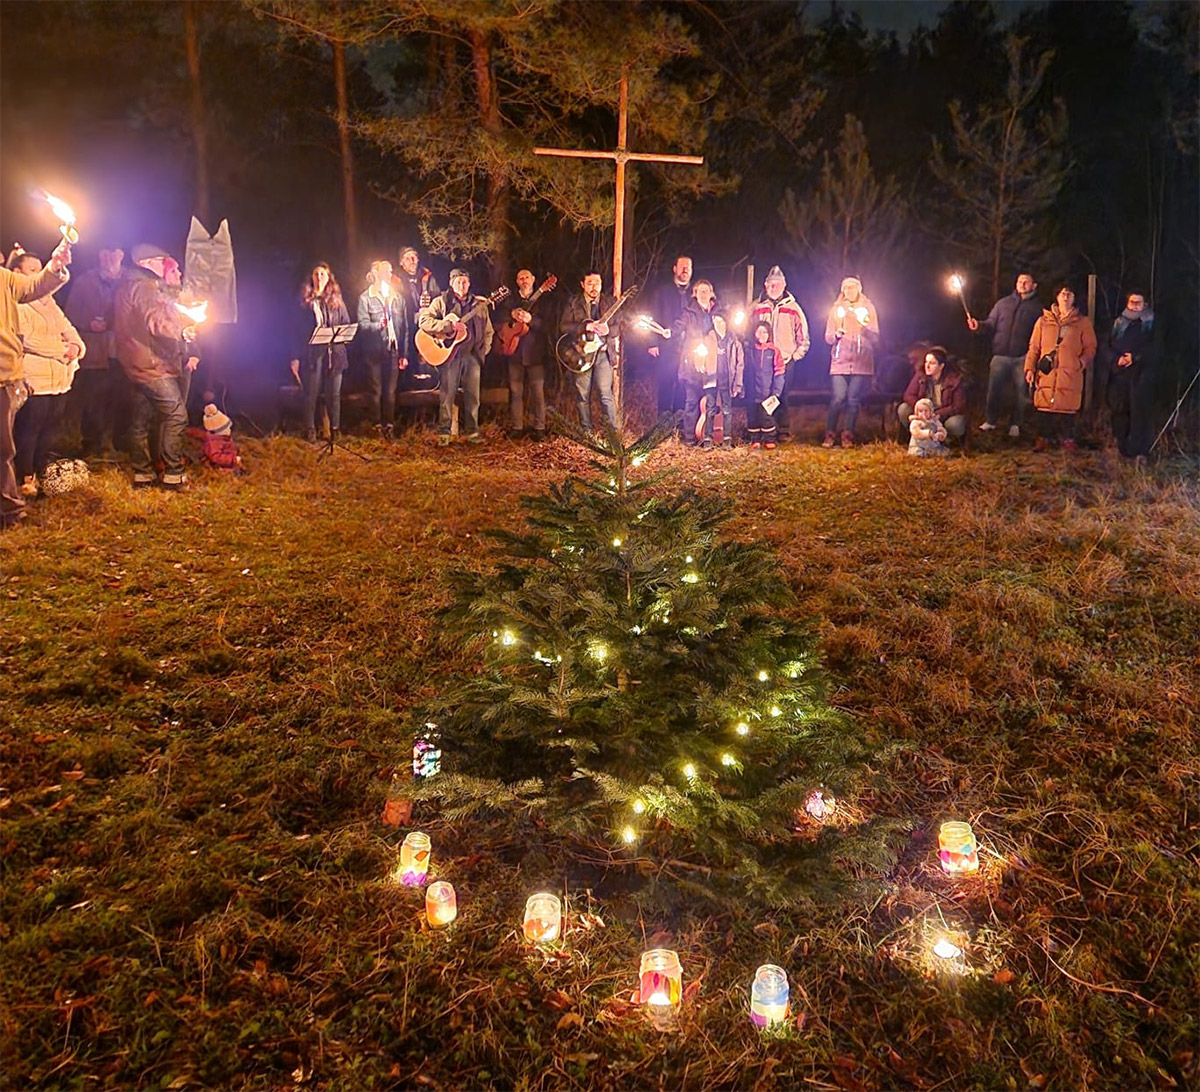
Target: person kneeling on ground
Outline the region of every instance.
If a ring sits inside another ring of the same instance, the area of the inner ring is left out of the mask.
[[[923,372],[912,376],[897,412],[901,423],[907,430],[917,402],[924,397],[930,400],[934,413],[943,424],[945,431],[959,440],[965,435],[967,427],[967,398],[961,370],[949,361],[946,350],[940,346],[934,346],[926,353]]]
[[[948,432],[935,413],[932,401],[926,397],[917,400],[909,422],[910,441],[908,451],[909,456],[926,458],[931,457],[948,457],[950,453],[945,444]]]

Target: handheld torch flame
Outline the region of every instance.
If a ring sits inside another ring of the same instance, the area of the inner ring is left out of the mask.
[[[645,315],[639,315],[636,321],[637,328],[645,330],[649,328],[649,317]]]
[[[964,280],[959,274],[952,274],[949,278],[948,283],[951,291],[961,295],[964,285]]]
[[[194,323],[198,324],[207,321],[207,313],[208,301],[200,301],[192,305],[187,305],[177,302],[175,305],[177,309]]]
[[[43,197],[60,222],[60,231],[67,242],[72,245],[78,242],[78,233],[75,229],[76,216],[71,206],[61,199],[43,190]]]

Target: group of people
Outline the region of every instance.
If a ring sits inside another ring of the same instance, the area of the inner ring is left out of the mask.
[[[499,325],[508,374],[511,435],[545,438],[547,369],[554,365],[554,342],[563,341],[580,364],[570,369],[580,427],[593,430],[592,393],[612,427],[618,422],[614,383],[619,338],[639,325],[651,340],[645,357],[654,374],[660,412],[682,412],[680,438],[685,445],[714,446],[714,423],[739,400],[745,405],[749,448],[771,450],[788,439],[787,393],[811,344],[809,322],[778,264],[769,268],[761,294],[746,310],[726,311],[708,279],[694,279],[692,258],[677,256],[670,281],[650,297],[650,321],[632,314],[603,289],[603,274],[587,271],[557,322],[531,269],[519,269],[512,294],[474,295],[468,270],[454,267],[444,291],[412,246],[402,249],[397,269],[385,260],[372,262],[353,319],[329,264],[314,266],[301,294],[302,333],[290,367],[304,391],[305,436],[316,439],[316,409],[323,398],[333,440],[341,428],[341,388],[351,335],[360,343],[379,435],[392,439],[398,388],[438,391],[437,440],[450,444],[455,401],[462,390],[461,438],[479,444],[480,377]],[[77,400],[84,459],[104,454],[114,442],[128,447],[134,487],[186,488],[184,445],[190,382],[197,365],[197,326],[179,304],[182,269],[165,248],[145,243],[133,248],[128,266],[120,249],[101,250],[97,267],[77,278],[62,309],[52,296],[67,283],[71,249],[63,243],[43,270],[39,258],[16,247],[3,268],[3,330],[0,334],[0,491],[5,526],[22,519],[25,499],[38,491],[70,391]],[[1113,429],[1121,454],[1144,459],[1151,443],[1146,401],[1156,342],[1154,317],[1141,293],[1130,294],[1103,347],[1068,286],[1060,287],[1050,308],[1042,308],[1033,276],[1022,271],[1011,294],[997,301],[985,320],[966,319],[970,330],[992,336],[983,432],[996,429],[1007,410],[1009,437],[1020,437],[1030,405],[1039,417],[1035,447],[1074,448],[1085,373],[1101,350],[1110,369],[1107,391]],[[880,343],[879,315],[857,276],[846,276],[826,317],[825,340],[830,347],[830,391],[822,446],[853,447],[861,403],[875,375]],[[946,441],[967,435],[967,386],[961,369],[940,346],[928,345],[919,354],[897,411],[914,455],[944,454]],[[228,453],[229,418],[213,405],[205,408],[204,425],[212,432],[214,466]],[[430,344],[444,358],[436,368],[425,360]]]
[[[187,488],[185,457],[186,407],[192,375],[198,366],[196,321],[179,308],[182,269],[166,248],[144,243],[132,247],[128,266],[121,248],[101,249],[97,266],[76,278],[62,307],[53,296],[70,281],[71,247],[63,240],[44,269],[38,256],[15,246],[0,271],[3,286],[0,337],[0,524],[8,528],[26,517],[26,502],[45,490],[47,471],[69,401],[77,407],[84,465],[124,447],[131,463],[133,488],[157,487],[176,492]],[[204,458],[219,469],[240,470],[229,417],[214,404],[204,407]]]

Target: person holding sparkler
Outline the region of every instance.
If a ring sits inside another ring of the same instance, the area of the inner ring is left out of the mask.
[[[393,287],[393,273],[391,263],[385,260],[372,262],[367,278],[367,289],[360,295],[357,307],[358,337],[362,340],[364,358],[367,366],[372,409],[379,412],[379,422],[376,427],[380,437],[387,442],[393,439],[396,393],[399,372],[408,366],[408,359],[402,355],[409,338],[407,313],[404,294]]]
[[[855,446],[854,432],[862,396],[866,392],[874,372],[875,351],[880,339],[879,325],[874,305],[863,293],[861,281],[856,276],[848,276],[843,279],[838,297],[829,311],[825,339],[832,348],[830,366],[833,392],[827,413],[827,425],[822,447],[832,448],[838,440],[837,428],[840,418],[845,412],[845,420],[840,437],[843,449]]]
[[[202,310],[185,311],[172,299],[171,288],[178,283],[179,264],[164,247],[141,243],[131,250],[133,265],[123,273],[114,298],[114,324],[118,359],[133,389],[133,418],[129,437],[134,489],[160,484],[165,489],[178,492],[188,488],[182,457],[187,423],[181,343],[191,344],[197,337],[196,323],[202,320]],[[162,464],[161,483],[157,477],[149,439],[153,430],[157,439],[157,452]]]
[[[968,314],[967,326],[973,332],[985,329],[991,332],[991,355],[984,422],[979,426],[980,431],[995,431],[1003,402],[1012,397],[1013,405],[1008,434],[1010,438],[1019,438],[1028,399],[1028,394],[1023,377],[1024,358],[1034,326],[1043,310],[1037,296],[1037,284],[1029,273],[1022,272],[1017,276],[1014,292],[996,301],[986,319],[981,322]]]
[[[19,304],[31,302],[49,294],[66,283],[69,278],[67,267],[71,260],[70,245],[65,234],[44,270],[30,277],[0,265],[0,530],[9,529],[25,518],[25,502],[15,472],[16,450],[13,433],[16,414],[25,401],[28,389],[24,377],[24,350],[19,334]]]
[[[15,471],[24,496],[37,496],[39,479],[43,481],[61,419],[63,406],[85,351],[85,344],[51,294],[18,306],[20,334],[24,350],[24,376],[30,395],[13,424],[16,449]],[[43,268],[40,259],[18,247],[6,263],[16,273],[33,276]]]
[[[763,295],[753,306],[749,319],[752,328],[764,320],[770,325],[772,343],[784,368],[782,389],[778,395],[778,403],[772,412],[776,428],[776,440],[780,443],[786,442],[790,434],[790,423],[786,399],[796,365],[807,355],[810,347],[810,334],[806,315],[792,293],[787,290],[787,281],[779,265],[773,265],[764,278]]]

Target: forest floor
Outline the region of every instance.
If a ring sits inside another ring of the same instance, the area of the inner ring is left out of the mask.
[[[702,454],[668,442],[647,469],[674,471],[660,487],[722,492],[736,504],[731,536],[771,542],[819,641],[836,705],[856,718],[881,755],[855,808],[904,823],[910,834],[896,860],[851,895],[797,910],[699,905],[659,919],[629,896],[571,883],[570,865],[505,821],[454,825],[427,811],[416,817],[434,841],[433,871],[458,889],[458,922],[435,932],[424,923],[421,895],[390,880],[405,829],[380,821],[392,774],[410,762],[402,716],[446,674],[476,666],[436,631],[449,570],[490,564],[485,528],[513,520],[517,499],[584,467],[581,450],[562,438],[534,448],[490,434],[487,446],[439,448],[420,430],[389,447],[355,438],[331,459],[288,437],[243,443],[249,474],[238,480],[201,473],[190,494],[134,493],[117,469],[96,475],[87,490],[36,505],[29,525],[0,537],[2,1085],[9,1088],[450,1089],[1117,1089],[1197,1087],[1200,878],[1200,488],[1192,462],[1135,470],[1108,452],[1037,454],[996,445],[944,463],[908,459],[894,442],[833,451],[798,445],[755,456],[743,449]],[[684,964],[685,1000],[673,1031],[655,1031],[631,999],[642,949],[674,947]],[[748,1017],[748,986],[757,964],[781,963],[791,975],[792,1017],[781,1032],[757,1033]],[[520,942],[525,896],[543,887],[572,896],[562,945],[541,953]],[[937,825],[949,817],[974,823],[984,865],[974,877],[945,877],[936,863]],[[962,957],[938,966],[929,945],[943,931],[959,941]]]

